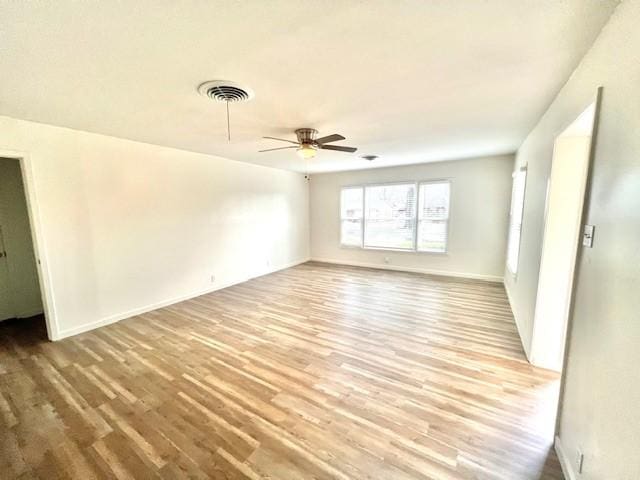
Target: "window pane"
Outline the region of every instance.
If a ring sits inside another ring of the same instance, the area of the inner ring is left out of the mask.
[[[414,249],[414,242],[416,189],[414,184],[401,184],[397,185],[370,186],[365,188],[365,246],[372,247],[403,249]]]
[[[362,247],[362,227],[363,205],[363,187],[355,187],[353,188],[346,188],[341,190],[341,245]]]
[[[363,187],[356,187],[354,188],[346,188],[341,190],[341,218],[344,219],[348,218],[355,219],[361,219],[363,215]]]
[[[447,233],[448,225],[446,221],[434,221],[421,220],[419,228],[418,246],[418,250],[422,251],[441,252],[445,252],[447,245]]]
[[[517,271],[519,256],[520,232],[520,228],[511,228],[509,234],[509,238],[507,260],[507,265],[510,271],[515,274]]]
[[[517,272],[519,256],[519,251],[523,211],[526,180],[526,171],[518,171],[514,176],[512,192],[512,197],[510,217],[509,236],[507,256],[507,266],[510,271],[515,274]]]
[[[362,220],[356,219],[343,219],[341,222],[341,244],[348,246],[361,246],[362,238]]]
[[[419,224],[417,240],[417,247],[419,251],[441,252],[445,252],[447,248],[447,243],[450,197],[450,182],[440,182],[438,183],[426,183],[420,185],[419,211],[418,212]]]

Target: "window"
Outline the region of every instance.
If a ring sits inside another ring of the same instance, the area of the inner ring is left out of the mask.
[[[363,207],[364,209],[363,196],[363,187],[355,187],[353,188],[344,188],[341,192],[341,244],[347,246],[363,247],[362,246]]]
[[[364,247],[370,247],[414,250],[416,186],[412,184],[402,184],[371,186],[365,187],[365,220]]]
[[[417,244],[417,250],[427,252],[446,252],[447,246],[450,194],[450,183],[448,182],[432,182],[420,184],[419,193],[418,227]]]
[[[526,170],[519,170],[513,174],[513,180],[509,230],[509,235],[507,255],[507,267],[511,273],[516,274],[518,267],[519,254],[523,212],[526,180]]]
[[[447,251],[448,228],[450,205],[450,181],[436,181],[417,184],[413,182],[390,184],[347,187],[341,190],[341,244],[349,247],[391,249],[413,251],[442,253]]]

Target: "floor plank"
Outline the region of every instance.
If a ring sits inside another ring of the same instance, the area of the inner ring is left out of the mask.
[[[310,262],[57,342],[46,342],[42,318],[0,323],[0,466],[3,478],[88,478],[357,479],[563,479],[551,442],[558,375],[531,366],[525,359],[503,287],[495,283],[323,264]]]

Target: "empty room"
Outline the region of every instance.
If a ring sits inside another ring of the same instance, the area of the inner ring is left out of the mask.
[[[0,1],[0,480],[126,479],[640,480],[640,46],[640,0],[408,0]]]

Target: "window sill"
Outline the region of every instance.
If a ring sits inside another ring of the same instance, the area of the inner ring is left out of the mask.
[[[447,251],[440,252],[436,251],[425,251],[410,249],[389,248],[383,247],[366,247],[352,246],[340,244],[341,249],[353,250],[374,251],[385,251],[401,253],[416,254],[420,254],[444,256],[448,255],[450,253]]]

